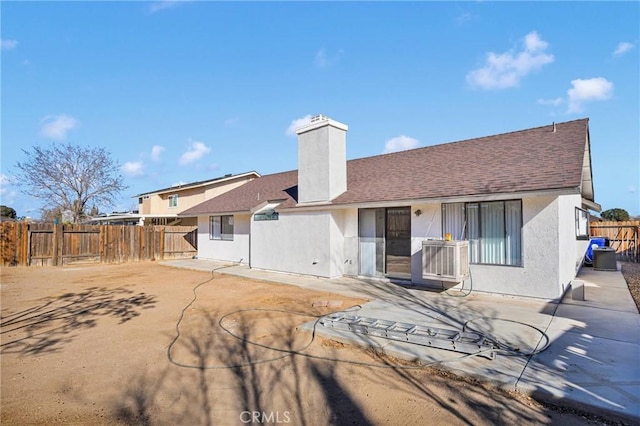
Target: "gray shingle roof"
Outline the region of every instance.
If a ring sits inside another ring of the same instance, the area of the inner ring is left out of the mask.
[[[576,189],[580,186],[585,145],[588,135],[588,118],[554,125],[549,125],[530,129],[353,160],[347,161],[347,191],[333,200],[332,205],[366,203],[388,201],[466,196],[498,193],[503,194],[530,191]],[[289,171],[260,177],[237,188],[182,212],[180,216],[203,214],[248,211],[267,200],[286,200],[280,207],[296,207],[297,171]]]

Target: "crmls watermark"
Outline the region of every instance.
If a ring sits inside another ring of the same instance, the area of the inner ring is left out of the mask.
[[[282,411],[284,412],[276,411],[267,412],[263,411],[242,411],[240,414],[240,422],[247,424],[251,423],[264,424],[274,424],[289,423],[291,420],[289,411]]]

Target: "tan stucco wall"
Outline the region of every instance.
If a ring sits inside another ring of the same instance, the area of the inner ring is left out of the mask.
[[[182,188],[176,187],[174,191],[158,194],[150,194],[148,199],[143,199],[143,203],[139,205],[139,211],[143,214],[156,214],[160,215],[167,214],[177,214],[187,209],[195,206],[207,200],[238,187],[254,178],[252,175],[221,183],[215,182],[209,185],[190,188]],[[169,197],[174,194],[178,194],[178,205],[175,207],[169,207]]]

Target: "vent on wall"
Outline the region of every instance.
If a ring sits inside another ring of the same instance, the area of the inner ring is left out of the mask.
[[[454,241],[428,240],[423,242],[422,257],[422,278],[427,279],[440,281],[457,282],[461,282],[469,277],[469,270],[468,241]]]

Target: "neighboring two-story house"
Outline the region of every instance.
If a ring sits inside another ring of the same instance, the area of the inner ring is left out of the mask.
[[[257,173],[253,171],[234,175],[230,174],[212,179],[173,186],[139,194],[134,197],[138,199],[138,210],[134,212],[109,214],[109,215],[91,218],[91,223],[112,224],[160,225],[174,225],[193,226],[197,225],[197,217],[178,216],[178,213],[195,206],[207,200],[218,196],[261,176]]]
[[[197,225],[197,217],[178,217],[178,213],[195,206],[209,199],[213,198],[238,187],[261,176],[257,173],[253,171],[235,175],[228,174],[217,178],[168,187],[136,195],[138,199],[138,215],[142,224],[146,223],[168,225],[176,224],[183,225]]]

